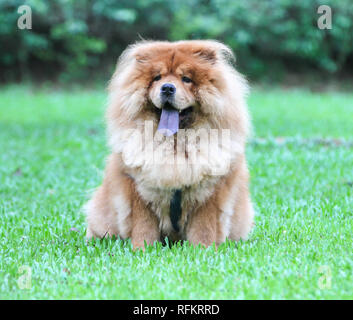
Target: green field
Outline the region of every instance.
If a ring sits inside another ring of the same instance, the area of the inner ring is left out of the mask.
[[[68,90],[37,89],[23,86],[11,86],[0,89],[0,299],[7,299],[288,299],[353,299],[353,94],[334,92],[314,93],[301,89],[291,90],[254,88],[249,103],[254,129],[247,151],[251,177],[252,198],[257,212],[255,228],[247,242],[229,243],[220,246],[218,250],[196,248],[186,245],[169,248],[158,245],[147,249],[145,253],[132,251],[130,243],[106,239],[87,246],[85,239],[85,223],[81,208],[91,192],[101,181],[107,149],[105,141],[103,114],[106,97],[105,90],[72,89]]]

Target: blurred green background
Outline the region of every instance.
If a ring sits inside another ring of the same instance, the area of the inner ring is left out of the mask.
[[[0,299],[334,299],[353,299],[353,169],[353,80],[353,0],[213,0],[209,1],[199,0],[0,0],[0,151],[0,217]],[[251,178],[250,188],[256,211],[256,226],[248,242],[228,243],[218,248],[217,252],[184,246],[148,248],[147,254],[132,251],[129,242],[102,240],[90,245],[85,242],[86,222],[81,208],[102,180],[105,158],[108,154],[103,116],[107,97],[102,87],[112,75],[118,57],[126,46],[141,38],[169,40],[211,38],[220,40],[231,46],[237,56],[237,67],[250,80],[252,88],[248,103],[253,125],[253,132],[247,148],[247,156]],[[317,27],[318,7],[324,3],[332,8],[332,30],[321,30]],[[27,3],[32,9],[32,30],[21,30],[17,27],[18,7]],[[21,267],[30,267],[32,277],[30,290],[21,288],[18,282],[22,277]],[[322,286],[323,268],[329,272],[326,285]]]
[[[65,83],[73,81],[84,82],[107,80],[111,74],[118,56],[127,45],[141,38],[177,40],[182,39],[217,39],[229,45],[236,53],[238,68],[252,80],[283,81],[290,75],[298,75],[321,80],[326,79],[347,79],[353,72],[353,0],[298,0],[294,1],[284,0],[189,0],[185,1],[165,0],[27,0],[0,0],[0,82],[37,81],[51,80]],[[32,30],[19,30],[16,24],[20,15],[16,9],[23,4],[28,4],[32,9]],[[317,21],[320,16],[316,11],[321,4],[329,5],[332,9],[332,30],[320,30],[317,26]]]

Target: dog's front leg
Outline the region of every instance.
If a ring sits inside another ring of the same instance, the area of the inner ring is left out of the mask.
[[[200,244],[206,247],[210,246],[214,242],[216,242],[217,238],[217,219],[218,213],[216,205],[209,201],[207,203],[192,212],[188,220],[186,231],[186,237],[188,241],[194,245]]]
[[[137,196],[133,201],[132,210],[132,224],[131,241],[134,249],[140,248],[144,251],[144,242],[146,241],[147,245],[151,245],[155,242],[160,240],[160,235],[158,219],[156,215],[148,208],[141,198]]]

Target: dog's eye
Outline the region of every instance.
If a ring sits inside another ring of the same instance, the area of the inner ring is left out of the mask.
[[[161,75],[157,75],[157,76],[153,78],[153,81],[159,81],[161,79]]]
[[[191,79],[185,76],[183,76],[182,79],[183,82],[187,83],[191,83],[193,81]]]

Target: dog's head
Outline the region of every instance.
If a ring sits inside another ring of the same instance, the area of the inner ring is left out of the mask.
[[[130,119],[140,116],[146,119],[151,117],[158,121],[162,121],[163,111],[173,120],[172,113],[178,113],[179,128],[192,127],[199,117],[214,119],[227,119],[234,117],[236,112],[234,103],[241,104],[243,95],[246,91],[246,84],[242,77],[234,70],[231,64],[234,59],[232,51],[226,46],[218,42],[209,40],[204,41],[196,40],[195,41],[163,42],[143,41],[131,46],[124,52],[119,60],[118,66],[110,85],[110,91],[114,101],[119,101],[116,106],[122,113],[126,113]]]

